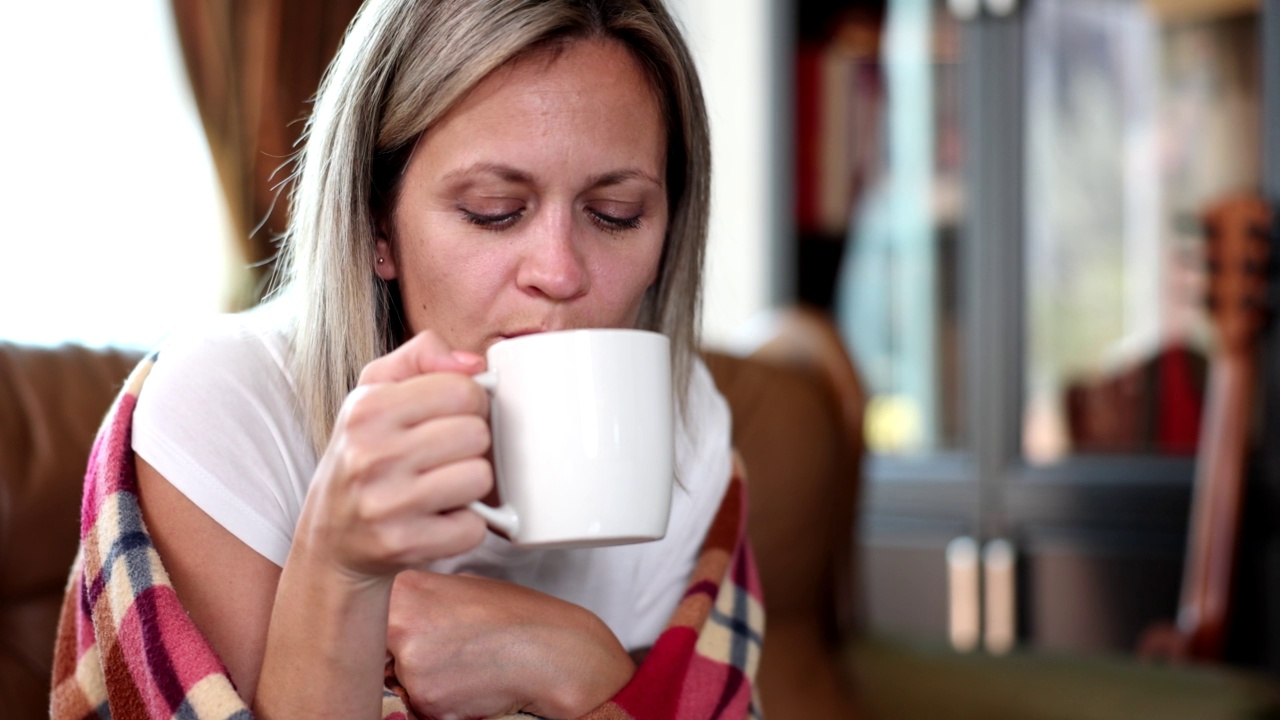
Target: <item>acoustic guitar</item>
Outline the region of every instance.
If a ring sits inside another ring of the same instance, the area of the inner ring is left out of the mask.
[[[1248,444],[1257,362],[1257,340],[1267,318],[1267,282],[1273,214],[1267,203],[1257,195],[1227,198],[1207,209],[1202,218],[1206,234],[1207,306],[1218,337],[1218,351],[1210,358],[1204,417],[1201,424],[1184,572],[1176,621],[1151,627],[1143,636],[1138,652],[1144,657],[1169,661],[1194,660],[1216,661],[1222,658],[1232,598],[1232,588],[1240,531]]]

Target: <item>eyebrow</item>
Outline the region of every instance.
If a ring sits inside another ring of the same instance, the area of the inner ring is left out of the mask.
[[[662,187],[663,183],[648,173],[636,168],[631,168],[607,173],[590,178],[589,187],[596,188],[617,185],[632,179],[638,179]]]
[[[482,162],[447,172],[441,180],[450,183],[472,181],[483,175],[492,175],[506,182],[529,184],[534,181],[534,177],[529,173],[513,167],[496,163],[486,163]],[[617,185],[633,179],[637,179],[649,182],[660,187],[665,186],[658,179],[638,168],[628,168],[589,177],[588,187],[596,188]]]
[[[527,173],[512,167],[493,163],[478,163],[466,167],[453,170],[445,174],[441,180],[448,182],[470,181],[481,175],[494,175],[505,181],[516,183],[530,183],[534,179]]]

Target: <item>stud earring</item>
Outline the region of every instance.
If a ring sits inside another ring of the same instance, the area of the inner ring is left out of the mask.
[[[377,259],[377,263],[380,264],[381,264],[384,262],[384,258],[382,257],[378,257]]]

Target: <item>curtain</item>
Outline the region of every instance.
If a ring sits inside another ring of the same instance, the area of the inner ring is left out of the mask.
[[[361,0],[171,0],[176,28],[188,76],[226,202],[234,245],[248,267],[232,291],[231,310],[252,306],[261,298],[279,237],[287,226],[289,160],[302,131],[320,80]]]

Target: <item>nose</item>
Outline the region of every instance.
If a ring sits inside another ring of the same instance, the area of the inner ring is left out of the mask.
[[[587,264],[575,239],[574,228],[570,212],[547,212],[533,228],[517,274],[517,283],[525,292],[557,301],[569,300],[585,294],[590,286],[590,275]]]

